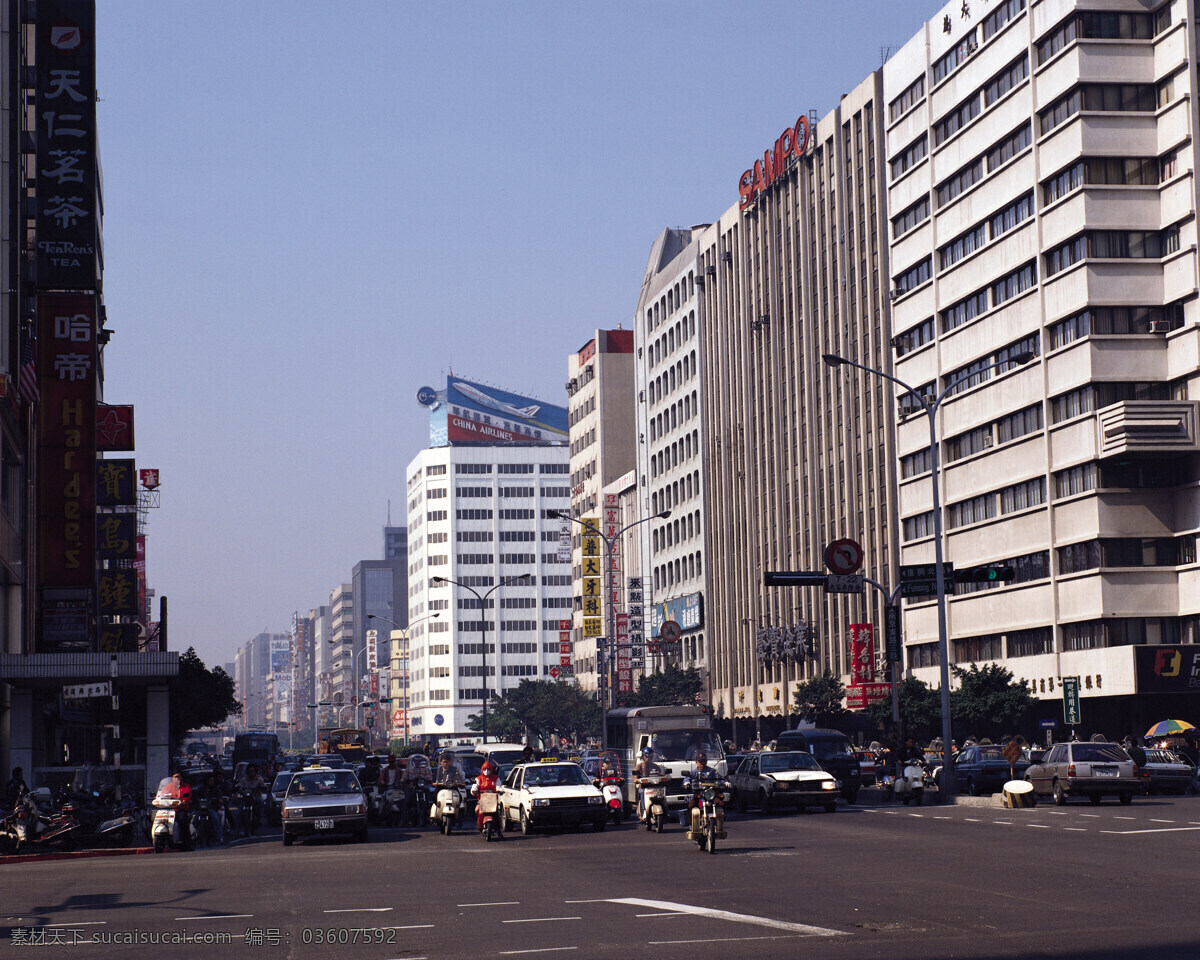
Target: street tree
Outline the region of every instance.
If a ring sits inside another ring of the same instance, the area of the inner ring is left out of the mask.
[[[568,737],[574,740],[598,733],[600,713],[598,702],[576,684],[567,682],[523,679],[518,686],[489,704],[488,734],[517,741],[535,737],[549,742],[556,737]],[[482,714],[474,714],[468,717],[468,727],[474,731],[482,731]]]
[[[1021,732],[1033,706],[1033,696],[1024,683],[1014,680],[1012,672],[997,664],[987,664],[982,667],[972,663],[967,669],[953,665],[952,670],[958,685],[950,691],[951,713],[955,731],[962,733],[962,737],[989,738],[998,741],[1001,736]]]
[[[941,719],[940,695],[938,691],[919,679],[909,677],[899,682],[897,690],[901,727],[919,743],[927,743],[940,733]],[[886,737],[889,747],[895,748],[899,746],[899,731],[892,730],[892,712],[890,697],[867,706],[865,713],[874,720],[879,728],[890,731]]]
[[[820,726],[837,727],[847,714],[844,704],[846,693],[845,687],[841,680],[830,672],[827,667],[822,676],[801,682],[798,686],[795,695],[794,705],[801,718]]]
[[[687,705],[696,704],[701,694],[703,684],[699,671],[695,668],[682,669],[673,664],[660,671],[644,675],[639,679],[637,691],[628,706]]]
[[[169,733],[173,752],[183,741],[189,731],[221,724],[231,715],[238,714],[241,710],[233,679],[219,665],[209,671],[192,646],[179,656],[179,674],[169,681]]]

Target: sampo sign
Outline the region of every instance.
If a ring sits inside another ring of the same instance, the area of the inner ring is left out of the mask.
[[[769,187],[786,171],[789,157],[801,158],[809,149],[811,133],[808,116],[800,116],[792,128],[786,129],[775,142],[773,149],[765,151],[761,161],[756,160],[752,168],[744,171],[739,180],[740,208],[744,208]]]

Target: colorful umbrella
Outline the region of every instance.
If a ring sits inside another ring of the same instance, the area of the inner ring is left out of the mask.
[[[1168,719],[1157,723],[1150,728],[1145,735],[1147,737],[1159,737],[1180,734],[1186,731],[1196,729],[1193,724],[1183,721],[1172,719]]]

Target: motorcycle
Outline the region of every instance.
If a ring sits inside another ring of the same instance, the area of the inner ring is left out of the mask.
[[[667,812],[667,787],[669,776],[652,776],[638,779],[638,785],[643,788],[639,808],[639,818],[644,824],[647,831],[662,832]]]
[[[416,780],[415,785],[408,795],[411,820],[414,826],[423,826],[427,824],[432,813],[434,804],[434,792],[431,782],[423,778]]]
[[[221,823],[223,801],[218,798],[205,798],[195,805],[190,818],[190,834],[193,846],[209,846],[223,841],[224,832]]]
[[[81,829],[80,821],[68,812],[60,811],[42,815],[35,794],[26,790],[17,800],[15,807],[4,821],[0,829],[5,835],[5,845],[15,853],[27,847],[49,847],[56,846],[71,850],[76,845]]]
[[[601,791],[606,806],[607,806],[614,823],[621,823],[624,817],[624,800],[622,788],[625,782],[623,778],[615,774],[609,774],[600,777],[593,782]]]
[[[137,819],[135,807],[125,804],[115,809],[79,804],[73,801],[69,801],[61,807],[61,812],[79,820],[81,833],[80,842],[85,846],[93,847],[110,845],[120,847],[128,846],[137,831]]]
[[[900,775],[896,777],[893,787],[895,796],[907,805],[913,800],[919,807],[922,802],[924,787],[925,767],[921,764],[910,761],[904,765]]]
[[[380,822],[390,827],[397,827],[401,825],[405,818],[408,807],[408,799],[405,791],[398,783],[386,787],[382,793],[378,815]]]
[[[440,787],[437,792],[435,801],[430,810],[430,817],[444,835],[449,836],[459,819],[459,814],[463,799],[460,787]]]
[[[494,790],[487,790],[480,795],[473,785],[472,793],[478,795],[477,811],[484,815],[481,832],[487,842],[491,842],[494,839],[503,839],[503,817],[498,792]]]
[[[725,839],[727,835],[724,825],[724,805],[729,789],[728,781],[721,780],[693,780],[689,778],[684,780],[684,789],[692,791],[692,798],[689,804],[690,828],[686,836],[697,843],[701,851],[707,850],[710,854],[716,854],[716,839]]]
[[[176,849],[186,850],[191,847],[190,836],[184,836],[179,816],[181,800],[173,777],[167,777],[160,781],[152,805],[154,813],[151,829],[151,838],[155,854],[160,853],[169,846]]]

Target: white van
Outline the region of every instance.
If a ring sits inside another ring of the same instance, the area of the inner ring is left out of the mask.
[[[522,761],[525,744],[506,742],[477,743],[473,748],[473,752],[479,754],[492,761],[495,765],[507,767]]]

